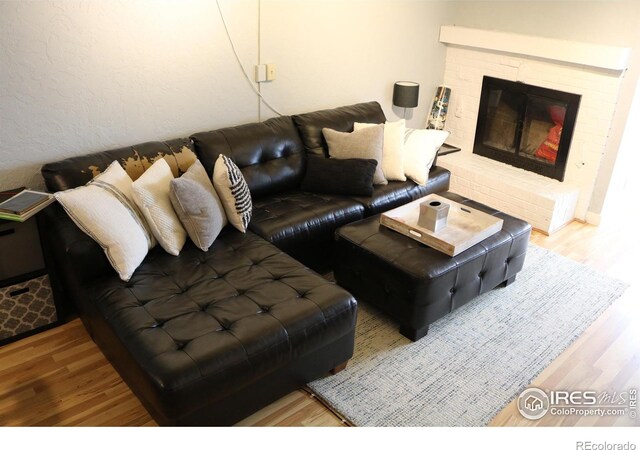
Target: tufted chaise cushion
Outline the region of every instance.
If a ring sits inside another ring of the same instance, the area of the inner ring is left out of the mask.
[[[356,301],[345,291],[311,271],[264,240],[251,233],[242,234],[227,227],[206,254],[188,242],[179,257],[170,256],[160,249],[153,250],[128,283],[111,276],[93,283],[90,290],[96,294],[89,300],[113,330],[119,340],[150,380],[156,404],[152,406],[168,417],[187,414],[218,397],[223,397],[251,382],[348,334],[355,327]]]

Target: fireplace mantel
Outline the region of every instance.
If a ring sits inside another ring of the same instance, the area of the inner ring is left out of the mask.
[[[606,70],[623,71],[627,69],[630,53],[630,48],[578,42],[511,33],[454,26],[442,26],[440,30],[440,42],[447,44],[476,48],[550,60],[573,64],[588,66]]]

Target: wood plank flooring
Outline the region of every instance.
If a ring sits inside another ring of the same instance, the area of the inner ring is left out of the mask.
[[[550,249],[629,283],[631,287],[568,348],[533,381],[532,386],[548,389],[573,389],[618,392],[631,388],[640,388],[640,288],[637,258],[640,253],[640,236],[635,229],[640,218],[640,210],[621,212],[599,227],[574,222],[564,229],[550,237],[537,233],[533,235],[531,241],[540,246]],[[490,424],[496,426],[639,426],[640,420],[631,420],[628,416],[612,417],[547,416],[537,421],[526,420],[518,413],[515,400],[502,410]],[[621,204],[620,208],[630,206]]]
[[[0,348],[0,425],[79,426],[145,426],[156,424],[91,340],[80,321],[76,319],[66,324]],[[573,344],[539,375],[532,385],[552,389],[588,389],[618,391],[632,386],[640,388],[640,315],[637,301],[640,293],[636,260],[640,252],[640,236],[637,232],[638,217],[628,221],[613,220],[598,227],[575,222],[550,237],[535,232],[530,241],[629,282],[632,287]],[[342,426],[341,420],[305,390],[298,390],[277,401],[239,423],[243,426]],[[534,423],[521,417],[512,402],[493,419],[492,425],[544,426],[555,425],[631,425],[629,418],[581,418],[573,416],[562,418],[548,416]]]

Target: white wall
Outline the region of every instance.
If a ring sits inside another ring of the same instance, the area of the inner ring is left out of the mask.
[[[71,156],[152,140],[183,136],[193,132],[256,121],[259,117],[258,101],[243,78],[232,54],[214,1],[199,0],[166,0],[94,1],[58,0],[30,2],[0,2],[0,190],[21,185],[40,187],[42,182],[38,171],[43,163]],[[444,46],[438,43],[438,26],[451,21],[451,2],[410,0],[342,1],[304,0],[262,0],[260,28],[258,24],[258,0],[221,0],[221,5],[241,59],[250,71],[258,61],[259,49],[263,61],[277,64],[278,80],[262,86],[263,94],[286,115],[369,100],[380,100],[389,118],[398,117],[391,108],[392,85],[395,80],[406,79],[421,82],[420,106],[414,110],[411,125],[422,126],[434,87],[441,82],[444,64]],[[262,119],[271,115],[262,107]],[[258,29],[262,37],[259,46]]]
[[[256,119],[256,103],[233,63],[214,4],[203,1],[139,1],[129,2],[64,0],[52,2],[0,2],[0,190],[20,185],[40,186],[39,168],[43,163],[81,154],[152,140],[182,136],[194,131]],[[254,1],[239,1],[227,9],[230,23],[234,24],[239,50],[249,64],[256,60],[257,14]],[[248,21],[252,26],[240,27]]]
[[[637,82],[640,76],[640,4],[637,0],[617,1],[573,1],[560,0],[552,2],[540,1],[463,1],[455,2],[454,24],[462,26],[489,29],[578,41],[612,45],[633,48],[629,68],[621,85],[619,98],[589,208],[591,220],[596,221],[603,207],[618,154]]]
[[[389,0],[348,1],[342,0],[309,1],[291,0],[262,0],[262,39],[261,58],[263,63],[274,62],[278,65],[278,78],[275,82],[262,84],[262,93],[288,113],[306,111],[371,100],[379,101],[390,121],[402,117],[404,109],[392,107],[393,83],[399,79],[420,82],[419,107],[407,111],[408,125],[423,128],[436,87],[443,81],[445,46],[439,43],[439,26],[451,19],[452,2]]]
[[[607,212],[619,208],[625,208],[629,214],[629,205],[633,205],[640,192],[640,177],[638,177],[638,168],[640,165],[640,128],[636,125],[640,123],[640,87],[637,87],[629,114],[628,123],[636,126],[627,126],[624,131],[616,164],[614,170],[603,213],[606,217]],[[612,216],[619,219],[619,214]],[[633,208],[637,213],[639,208]]]

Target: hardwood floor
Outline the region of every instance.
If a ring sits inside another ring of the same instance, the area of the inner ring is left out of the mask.
[[[91,340],[80,321],[76,319],[62,326],[0,348],[0,425],[38,425],[147,426],[155,423]],[[551,389],[586,389],[620,391],[629,387],[640,387],[640,317],[637,299],[640,295],[636,259],[640,253],[640,235],[636,230],[639,218],[627,213],[612,214],[612,219],[598,227],[575,222],[550,237],[535,232],[530,241],[629,282],[632,287],[575,342],[535,379],[531,385]],[[300,389],[277,401],[238,424],[244,426],[344,426],[340,419],[306,391]],[[491,425],[547,426],[552,425],[631,425],[629,418],[558,417],[548,416],[536,423],[523,419],[512,402],[496,416]]]
[[[636,208],[632,211],[620,210],[599,227],[574,222],[549,238],[537,232],[533,235],[531,241],[540,246],[550,249],[629,283],[630,288],[567,349],[530,384],[545,389],[592,390],[611,393],[640,387],[640,307],[638,301],[640,294],[637,257],[640,253],[640,236],[635,229],[640,218],[640,211]],[[537,421],[525,420],[518,411],[514,400],[493,419],[491,426],[511,425],[516,426],[639,426],[640,420],[631,420],[628,416],[614,417],[547,416]],[[620,204],[620,209],[629,205]]]

